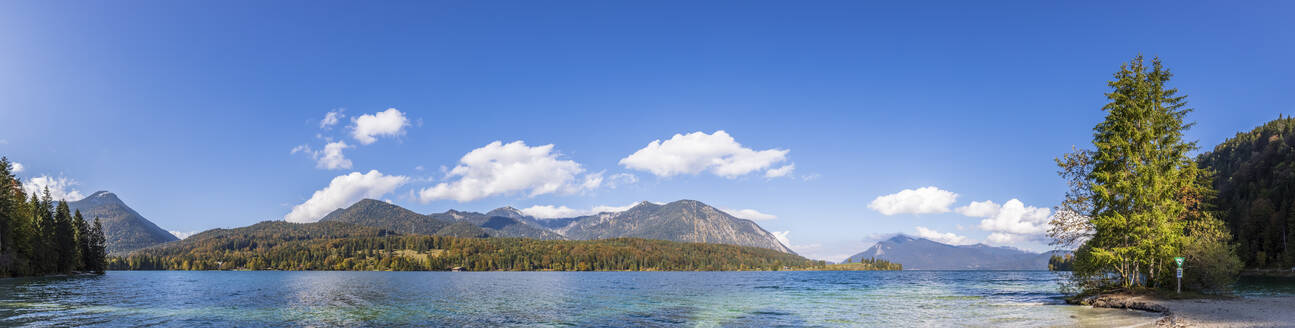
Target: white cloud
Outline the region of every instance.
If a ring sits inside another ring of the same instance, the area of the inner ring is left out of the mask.
[[[929,229],[925,227],[919,226],[914,228],[916,229],[919,237],[951,245],[964,245],[973,244],[976,242],[968,238],[952,233],[941,233],[935,230]]]
[[[42,175],[38,177],[29,178],[27,182],[23,184],[24,193],[30,194],[42,195],[47,187],[53,200],[57,200],[76,201],[84,198],[84,195],[73,187],[79,183],[72,179],[64,177],[53,177]]]
[[[578,180],[578,176],[585,171],[581,165],[571,160],[559,160],[560,153],[554,152],[552,144],[530,147],[520,140],[503,145],[499,140],[480,148],[473,150],[462,157],[459,165],[448,171],[446,179],[457,177],[455,181],[443,183],[420,190],[418,195],[421,201],[426,202],[443,199],[451,199],[461,202],[467,202],[491,196],[525,191],[531,196],[553,193],[571,193],[598,188],[602,182],[602,173],[587,174]]]
[[[320,122],[320,128],[323,129],[329,128],[339,123],[341,118],[345,117],[344,116],[341,109],[328,112],[325,116]]]
[[[1001,245],[1004,244],[1012,244],[1025,239],[1021,236],[1007,233],[996,232],[990,234],[986,239],[988,243]]]
[[[607,186],[608,187],[613,189],[621,185],[625,185],[634,184],[638,182],[638,178],[634,175],[629,173],[618,173],[608,177]]]
[[[542,205],[536,205],[519,210],[523,213],[538,218],[568,218],[595,214],[607,212],[622,212],[640,204],[637,202],[622,206],[610,206],[604,205],[596,206],[590,209],[575,209],[564,206]]]
[[[410,178],[403,176],[387,176],[376,170],[372,170],[367,173],[353,172],[349,174],[335,177],[328,186],[315,192],[310,199],[301,204],[294,206],[291,212],[284,216],[284,221],[302,223],[315,222],[333,210],[347,206],[366,198],[376,199],[391,192],[398,187],[406,183]]]
[[[770,233],[772,233],[779,242],[786,246],[790,248],[791,244],[787,236],[789,235],[790,231],[774,231]]]
[[[758,151],[744,147],[723,130],[708,134],[696,132],[685,135],[675,134],[671,139],[664,141],[654,140],[645,147],[620,160],[619,164],[631,169],[648,171],[660,177],[667,177],[683,174],[696,174],[707,170],[716,175],[728,178],[732,178],[765,169],[776,163],[785,161],[789,150],[773,149]]]
[[[794,171],[795,167],[794,163],[777,168],[768,170],[764,173],[766,178],[774,178],[783,177],[787,176]]]
[[[409,125],[409,121],[403,113],[394,108],[389,108],[387,110],[373,114],[365,114],[353,119],[354,124],[352,134],[353,138],[362,144],[367,145],[377,141],[376,136],[396,136],[405,134],[405,127]]]
[[[323,151],[315,153],[314,156],[317,162],[317,168],[332,170],[343,169],[350,169],[352,166],[352,162],[344,157],[343,150],[351,147],[342,141],[337,141],[326,144]]]
[[[955,211],[960,214],[972,217],[990,217],[996,215],[1001,206],[991,201],[986,201],[980,202],[972,201],[969,205],[956,208]]]
[[[7,139],[0,139],[0,144],[7,144],[9,143]]]
[[[354,147],[347,144],[343,141],[336,141],[326,144],[323,150],[317,151],[313,150],[307,145],[299,145],[291,150],[290,154],[303,153],[310,155],[316,162],[316,168],[329,170],[350,169],[352,166],[352,162],[344,156],[343,150]]]
[[[906,214],[924,214],[949,212],[949,206],[953,204],[958,196],[957,194],[931,186],[914,190],[906,189],[897,193],[878,197],[871,202],[868,207],[885,215]]]
[[[753,209],[721,209],[722,211],[731,215],[735,217],[752,220],[767,220],[776,219],[777,217],[771,214],[763,213]]]
[[[991,232],[1025,235],[1041,234],[1047,230],[1047,226],[1051,212],[1050,209],[1027,206],[1017,199],[1012,199],[1000,206],[990,201],[980,202],[974,202],[967,206],[959,208],[958,212],[968,216],[985,218],[979,224],[980,229]],[[999,236],[1000,240],[1007,237]]]
[[[627,210],[644,202],[636,202],[627,205],[621,206],[609,206],[605,205],[597,206],[593,207],[590,211],[591,214],[595,214],[607,212],[622,212]]]
[[[20,163],[16,162],[11,162],[12,166],[12,168],[11,172],[14,173],[19,173],[23,171],[24,171],[25,167]]]
[[[524,214],[539,218],[565,218],[576,217],[590,214],[588,210],[574,209],[564,206],[540,205],[537,205],[519,210]]]
[[[169,233],[180,239],[186,239],[191,236],[195,234],[200,232],[201,231],[196,231],[184,232],[172,230],[168,230]]]

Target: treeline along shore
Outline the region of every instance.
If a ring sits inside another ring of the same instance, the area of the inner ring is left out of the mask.
[[[71,211],[66,200],[53,200],[48,189],[38,194],[34,191],[29,198],[19,179],[14,175],[12,163],[6,157],[0,157],[0,276],[35,276],[84,272],[101,274],[105,271],[106,252],[105,239],[101,222],[96,218],[93,222],[85,220],[80,211]]]
[[[395,233],[382,229],[337,222],[322,222],[301,224],[278,221],[268,221],[244,228],[211,230],[183,240],[136,251],[127,256],[110,258],[108,265],[111,270],[367,270],[422,271],[460,270],[471,271],[720,271],[743,270],[898,270],[901,266],[881,260],[837,266],[774,250],[756,247],[628,238],[582,241],[517,238],[468,238]]]

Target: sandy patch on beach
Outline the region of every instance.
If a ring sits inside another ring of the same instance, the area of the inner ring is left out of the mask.
[[[1160,321],[1160,326],[1169,327],[1295,327],[1295,296],[1279,296],[1277,297],[1250,297],[1231,299],[1186,300],[1147,300],[1169,308],[1170,315]]]

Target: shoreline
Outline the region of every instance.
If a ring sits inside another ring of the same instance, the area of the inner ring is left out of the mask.
[[[1076,300],[1066,300],[1070,304],[1089,306],[1096,308],[1107,308],[1137,310],[1163,314],[1161,318],[1155,321],[1156,327],[1289,327],[1295,324],[1295,296],[1269,296],[1181,299],[1165,299],[1152,296],[1122,293],[1091,296]]]

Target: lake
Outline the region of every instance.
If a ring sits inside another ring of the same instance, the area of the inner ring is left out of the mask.
[[[187,326],[583,326],[732,327],[773,326],[983,326],[987,327],[1086,326],[1102,327],[1135,325],[1155,321],[1156,315],[1139,312],[1063,305],[1057,292],[1059,275],[1044,271],[1002,272],[961,271],[813,272],[319,272],[115,271],[99,276],[0,279],[0,326]]]

